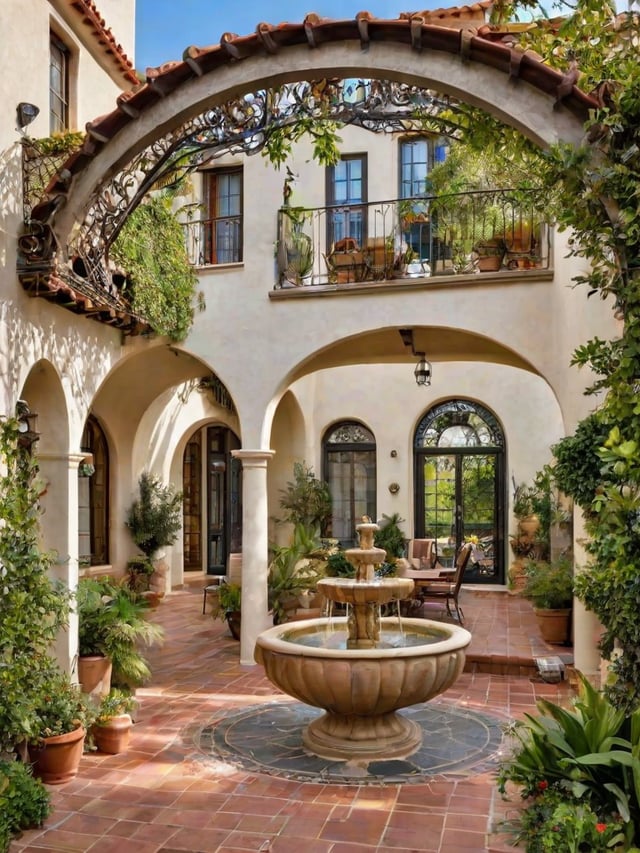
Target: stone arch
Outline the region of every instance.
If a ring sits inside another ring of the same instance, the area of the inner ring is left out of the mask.
[[[116,110],[87,124],[88,135],[82,150],[72,156],[50,186],[51,193],[46,202],[34,208],[32,219],[52,225],[59,246],[65,247],[75,223],[84,221],[104,181],[112,178],[143,149],[190,118],[248,92],[296,81],[344,76],[401,81],[440,92],[482,108],[544,147],[561,140],[576,144],[582,139],[583,122],[597,101],[574,86],[571,79],[548,67],[535,55],[494,42],[488,37],[490,28],[461,30],[429,25],[419,16],[382,21],[362,12],[353,20],[333,21],[309,15],[302,24],[259,25],[253,34],[241,37],[225,34],[215,47],[186,49],[183,60],[148,70],[146,83],[118,98]]]

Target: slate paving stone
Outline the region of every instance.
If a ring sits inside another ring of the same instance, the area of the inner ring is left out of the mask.
[[[232,712],[206,725],[196,732],[194,742],[201,754],[228,763],[244,770],[309,781],[325,781],[329,778],[344,783],[385,783],[422,782],[435,775],[474,771],[482,772],[497,763],[498,752],[502,743],[504,720],[466,708],[459,708],[440,701],[405,709],[402,713],[417,723],[423,730],[423,743],[414,754],[402,760],[381,758],[367,762],[357,761],[357,768],[348,762],[326,759],[307,753],[302,742],[302,730],[323,711],[298,703],[270,703]]]

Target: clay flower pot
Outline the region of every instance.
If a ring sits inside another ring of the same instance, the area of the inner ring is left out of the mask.
[[[66,783],[76,776],[83,751],[86,730],[81,726],[71,732],[42,739],[41,744],[29,746],[29,758],[33,766],[34,775],[41,779],[44,783],[53,785]]]
[[[100,698],[106,696],[109,692],[111,684],[112,666],[111,660],[107,657],[103,655],[83,655],[78,657],[78,679],[82,687],[83,692]]]
[[[132,726],[132,717],[128,714],[123,714],[111,718],[108,722],[101,724],[94,724],[91,729],[91,735],[98,750],[103,753],[110,754],[117,754],[126,750],[129,744],[130,734]]]

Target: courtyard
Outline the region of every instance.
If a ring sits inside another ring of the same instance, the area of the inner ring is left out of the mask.
[[[325,853],[381,853],[385,851],[509,851],[509,837],[495,830],[515,804],[502,802],[494,781],[503,724],[533,710],[538,697],[564,702],[572,694],[568,682],[546,684],[537,673],[533,657],[559,654],[569,662],[572,649],[547,646],[538,634],[531,604],[519,597],[496,591],[463,589],[461,600],[472,639],[465,671],[453,688],[429,705],[462,721],[490,723],[491,739],[478,750],[471,742],[466,759],[451,762],[441,753],[439,770],[410,775],[397,765],[382,769],[380,778],[364,780],[354,775],[334,782],[315,772],[313,760],[299,771],[291,771],[278,744],[280,706],[284,725],[298,704],[275,690],[258,667],[243,667],[238,664],[238,645],[223,622],[202,614],[202,590],[196,583],[170,593],[152,615],[167,631],[164,644],[149,651],[153,679],[137,692],[140,704],[128,751],[118,755],[84,754],[77,778],[64,785],[51,787],[55,809],[43,828],[30,831],[12,843],[11,852],[47,850],[110,853],[184,851],[207,853],[232,850]],[[256,750],[241,748],[233,733],[237,722],[258,733]],[[266,714],[275,731],[270,736],[258,719]]]

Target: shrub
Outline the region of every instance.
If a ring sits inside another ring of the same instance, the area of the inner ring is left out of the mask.
[[[21,762],[0,760],[0,853],[8,851],[11,838],[25,830],[41,826],[52,810],[49,793],[41,781],[33,777],[30,766]]]

